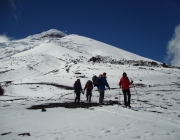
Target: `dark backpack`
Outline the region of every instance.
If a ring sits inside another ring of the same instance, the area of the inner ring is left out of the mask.
[[[99,82],[96,82],[96,81],[98,77],[95,75],[92,77],[92,79],[94,87],[100,85],[101,83],[101,78]]]
[[[94,87],[98,85],[95,84],[97,77],[95,74],[92,78],[93,83]]]

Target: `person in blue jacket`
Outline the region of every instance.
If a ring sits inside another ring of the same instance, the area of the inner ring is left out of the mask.
[[[110,89],[110,87],[106,79],[107,77],[106,78],[106,73],[104,73],[100,75],[99,76],[96,80],[98,90],[100,94],[99,99],[99,104],[102,104],[104,99],[105,90],[105,86],[108,87],[109,91]]]

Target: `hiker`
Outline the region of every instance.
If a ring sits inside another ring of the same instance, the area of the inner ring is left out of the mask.
[[[76,104],[76,102],[79,103],[80,99],[80,97],[81,91],[84,96],[84,92],[83,92],[81,84],[80,79],[77,79],[74,84],[74,92],[76,93],[75,102]]]
[[[84,91],[86,90],[86,97],[87,97],[87,101],[91,102],[92,90],[93,89],[93,84],[91,80],[88,80],[87,83],[85,84]],[[87,90],[86,89],[87,89]]]
[[[129,80],[126,73],[124,71],[122,78],[120,80],[119,85],[121,89],[122,87],[122,91],[124,96],[124,107],[127,108],[127,107],[131,108],[130,104],[131,100],[130,102],[131,99],[130,88],[129,86],[133,83],[133,81],[129,82],[131,81]],[[128,96],[128,101],[127,99]]]
[[[100,75],[99,76],[96,80],[97,87],[100,94],[99,99],[99,104],[102,104],[104,99],[105,90],[105,86],[108,87],[109,91],[110,89],[109,85],[106,79],[107,77],[106,78],[106,73],[104,73]]]

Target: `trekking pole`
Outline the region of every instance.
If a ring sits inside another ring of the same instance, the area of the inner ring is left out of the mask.
[[[119,97],[118,106],[119,108],[120,102],[120,89],[119,91]]]
[[[135,86],[133,82],[133,86],[138,99],[140,102],[139,97],[135,88]],[[132,82],[132,79],[131,80]],[[140,104],[141,106],[141,103]]]
[[[74,102],[75,100],[75,90],[74,92]]]

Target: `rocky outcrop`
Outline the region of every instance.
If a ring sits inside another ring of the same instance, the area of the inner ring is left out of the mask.
[[[173,68],[180,69],[180,67],[174,66],[170,66],[164,63],[159,63],[152,61],[136,60],[132,60],[120,59],[116,58],[116,59],[109,56],[103,56],[97,55],[99,56],[94,56],[89,59],[88,62],[99,63],[108,63],[115,64],[124,65],[139,66],[154,67],[160,67],[169,68]]]

